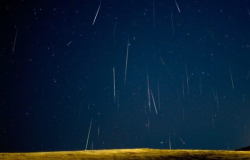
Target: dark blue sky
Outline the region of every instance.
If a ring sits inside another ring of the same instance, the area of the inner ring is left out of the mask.
[[[169,138],[173,149],[236,149],[250,144],[250,74],[250,2],[229,0],[175,0],[102,0],[80,1],[60,0],[33,1],[17,0],[15,1],[3,1],[1,5],[1,18],[0,73],[1,77],[0,98],[0,151],[14,152],[70,150],[81,150],[85,149],[91,119],[93,118],[89,138],[88,149],[101,149],[124,148],[169,148]]]

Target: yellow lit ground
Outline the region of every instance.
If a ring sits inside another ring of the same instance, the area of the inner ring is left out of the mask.
[[[153,160],[174,159],[182,160],[199,159],[225,159],[230,160],[243,159],[245,160],[250,159],[250,151],[222,151],[200,150],[170,150],[148,149],[116,149],[112,150],[99,150],[77,151],[71,151],[49,152],[43,152],[21,153],[0,153],[0,160],[22,160],[26,159],[33,160],[53,160],[57,159],[68,160],[72,159],[77,160],[91,159],[94,160],[101,159],[112,160],[116,159],[117,160],[142,160],[149,159]]]

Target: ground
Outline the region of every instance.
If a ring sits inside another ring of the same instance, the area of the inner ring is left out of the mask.
[[[105,159],[109,160],[116,159],[132,160],[136,159],[137,160],[150,159],[154,160],[169,159],[187,160],[192,159],[228,159],[226,160],[233,159],[231,160],[239,159],[243,159],[245,160],[250,159],[250,151],[225,151],[217,150],[219,151],[211,150],[170,150],[148,149],[115,149],[111,150],[98,150],[76,151],[71,151],[49,152],[43,152],[21,153],[0,153],[0,160],[10,160],[14,159],[19,160],[29,159],[36,160],[44,160],[44,159],[48,160],[61,159],[65,160],[74,159],[78,159],[82,160],[86,159],[90,160],[99,159]]]

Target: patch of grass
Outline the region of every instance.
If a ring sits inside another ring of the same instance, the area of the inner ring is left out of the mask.
[[[143,160],[150,159],[154,160],[175,159],[181,160],[202,159],[206,159],[219,160],[223,159],[232,160],[239,159],[243,160],[250,159],[250,151],[223,151],[217,150],[219,151],[211,150],[171,150],[149,149],[114,149],[112,150],[98,150],[76,151],[71,151],[49,152],[43,152],[21,153],[0,153],[0,160],[13,160],[11,159],[24,160],[28,159],[37,160],[45,160],[43,159],[50,160],[60,159],[67,160],[73,159],[86,160],[84,159],[93,160],[101,159],[108,160]]]

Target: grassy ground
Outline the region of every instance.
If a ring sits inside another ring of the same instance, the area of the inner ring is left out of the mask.
[[[182,160],[201,159],[213,159],[219,160],[223,159],[232,160],[240,159],[245,160],[250,159],[250,151],[222,151],[200,150],[170,150],[148,149],[116,149],[112,150],[99,150],[77,151],[72,151],[50,152],[43,152],[21,153],[0,153],[0,159],[3,160],[28,160],[26,159],[35,160],[50,160],[61,159],[66,160],[73,159],[78,160],[76,159],[82,160],[86,159],[95,160],[100,159],[113,160],[117,159],[118,160],[142,160],[149,159],[153,160],[174,159]]]

